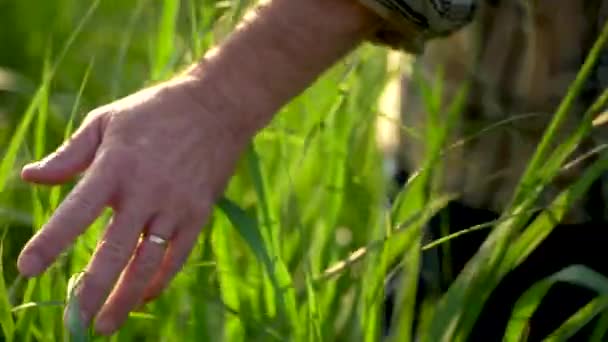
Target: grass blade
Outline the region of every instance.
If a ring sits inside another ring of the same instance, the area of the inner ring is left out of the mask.
[[[608,295],[608,278],[582,265],[573,265],[562,270],[548,277],[534,285],[523,294],[515,304],[512,314],[507,327],[505,338],[506,342],[516,342],[520,341],[524,338],[526,329],[533,314],[540,304],[544,297],[553,285],[560,282],[564,282],[584,287],[603,295]]]
[[[162,79],[170,68],[175,51],[175,46],[174,42],[176,34],[177,19],[178,17],[180,5],[180,1],[174,0],[164,0],[158,35],[154,48],[154,63],[152,67],[152,72],[151,76],[153,81]]]
[[[4,277],[3,258],[4,254],[3,251],[3,247],[6,235],[6,229],[0,239],[0,325],[2,329],[4,339],[8,342],[12,342],[15,332],[15,326],[12,315],[11,310],[11,305],[9,300],[9,296],[6,285]]]
[[[608,312],[604,312],[599,318],[597,322],[596,326],[593,331],[589,340],[591,342],[600,342],[605,341],[605,337],[607,332],[608,332]]]
[[[24,144],[26,137],[39,105],[44,95],[44,88],[47,88],[44,83],[37,91],[22,118],[10,141],[0,164],[0,193],[2,193],[7,183],[15,164],[20,147]]]
[[[603,175],[608,169],[608,157],[604,155],[604,158],[597,161],[580,177],[576,183],[560,194],[558,196],[547,209],[543,210],[538,216],[512,244],[506,254],[504,259],[501,273],[505,274],[511,269],[522,263],[545,238],[548,237],[552,230],[564,216],[572,204],[583,196],[591,186],[593,182]]]
[[[550,150],[553,141],[559,128],[566,119],[572,108],[576,99],[582,91],[586,81],[591,74],[608,40],[608,22],[605,24],[601,33],[588,55],[582,67],[561,103],[554,117],[546,131],[536,151],[528,164],[514,195],[513,199],[516,203],[521,197],[526,195],[528,186],[535,183],[530,181],[536,177],[532,176],[539,170],[543,169],[541,166],[544,161],[545,157]]]
[[[84,273],[76,273],[69,280],[67,288],[67,325],[72,341],[77,342],[87,342],[90,340],[88,330],[81,318],[80,313],[81,312],[78,298],[75,294],[75,290],[80,286]]]
[[[252,147],[247,154],[249,170],[259,203],[259,215],[261,219],[261,231],[272,258],[272,273],[274,273],[279,287],[274,289],[276,298],[281,308],[282,312],[289,321],[293,329],[299,330],[297,310],[296,305],[295,292],[293,288],[293,283],[287,267],[281,255],[281,250],[279,240],[279,220],[273,210],[276,206],[272,204],[272,199],[269,194],[268,183],[262,171],[262,167],[257,152]]]
[[[239,279],[239,273],[235,266],[234,254],[232,254],[229,240],[231,235],[225,218],[221,217],[214,225],[212,235],[213,250],[217,261],[217,267],[219,274],[219,280],[221,292],[221,296],[224,304],[236,311],[240,311],[240,299],[236,279]],[[228,341],[242,341],[244,338],[244,330],[239,317],[231,314],[225,313],[224,338]]]
[[[565,341],[571,338],[581,329],[591,321],[594,317],[608,309],[608,296],[601,296],[595,298],[573,315],[557,329],[549,335],[549,337],[544,341],[549,342]]]

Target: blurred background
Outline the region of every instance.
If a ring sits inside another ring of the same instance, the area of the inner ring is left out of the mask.
[[[426,341],[465,341],[479,316],[486,297],[509,271],[515,268],[548,236],[572,199],[582,195],[593,180],[606,171],[607,159],[602,159],[540,212],[535,205],[536,192],[555,176],[584,132],[564,142],[554,151],[547,144],[522,184],[521,194],[497,221],[475,227],[470,231],[493,227],[490,241],[501,248],[481,248],[462,274],[443,274],[451,288],[443,295],[437,293],[416,301],[422,251],[450,247],[448,236],[432,242],[423,237],[425,224],[454,197],[438,191],[435,183],[450,129],[465,101],[454,101],[445,112],[449,120],[438,120],[442,105],[442,79],[418,80],[423,102],[434,115],[424,132],[413,132],[399,122],[400,77],[411,70],[408,56],[365,43],[325,73],[316,83],[282,109],[269,126],[256,136],[209,221],[183,270],[159,299],[133,313],[115,336],[100,338],[71,321],[64,329],[62,310],[77,310],[78,303],[71,295],[70,280],[75,280],[86,265],[112,212],[106,211],[43,276],[23,280],[16,272],[17,255],[28,238],[45,223],[75,182],[54,188],[26,184],[19,179],[20,167],[53,151],[79,124],[88,111],[167,78],[199,59],[207,50],[224,40],[254,0],[55,0],[0,0],[0,341],[301,341],[379,341],[385,336],[387,283],[401,291],[393,297],[392,341],[410,341],[415,330]],[[510,313],[509,341],[525,341],[528,320],[551,286],[566,279],[593,290],[598,296],[559,327],[574,332],[600,314],[596,337],[600,342],[608,329],[608,279],[579,265],[536,283]],[[390,176],[397,168],[389,161],[401,132],[425,142],[424,166],[399,189]],[[394,274],[405,274],[401,282],[388,281]],[[450,223],[441,217],[441,228],[448,232]],[[560,116],[568,113],[568,103]]]

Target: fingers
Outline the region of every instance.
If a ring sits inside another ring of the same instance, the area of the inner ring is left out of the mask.
[[[76,186],[58,208],[46,224],[24,247],[18,259],[18,268],[21,274],[27,277],[37,275],[46,269],[64,249],[68,247],[99,215],[111,197],[114,185],[108,173],[94,167]]]
[[[119,209],[115,214],[95,252],[82,280],[82,284],[77,293],[81,307],[81,316],[87,325],[99,310],[131,257],[137,245],[141,231],[150,215],[139,206],[131,204]]]
[[[127,319],[129,312],[133,310],[141,302],[143,293],[150,281],[161,265],[165,252],[166,245],[154,240],[149,239],[150,236],[160,237],[168,243],[176,225],[172,216],[166,215],[160,215],[155,218],[149,226],[145,237],[140,241],[135,254],[127,266],[118,284],[106,302],[97,318],[96,329],[100,334],[111,334],[123,321]]]
[[[94,159],[98,147],[101,142],[102,130],[102,117],[98,115],[82,125],[72,137],[53,153],[40,161],[26,165],[22,171],[21,176],[25,181],[43,184],[56,184],[63,183],[86,169]]]
[[[164,289],[168,285],[170,281],[181,268],[187,259],[190,253],[197,241],[197,238],[203,226],[203,221],[188,222],[188,226],[181,227],[169,244],[160,268],[156,273],[146,288],[142,297],[145,303],[157,297]]]

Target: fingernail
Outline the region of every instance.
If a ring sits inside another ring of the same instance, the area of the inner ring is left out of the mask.
[[[114,329],[115,325],[113,321],[110,319],[103,317],[99,319],[98,319],[95,324],[95,329],[97,333],[104,335],[108,335],[112,333]]]
[[[41,272],[44,268],[44,264],[42,259],[38,255],[31,253],[21,255],[18,260],[18,268],[20,272],[23,276],[29,277],[33,276]]]

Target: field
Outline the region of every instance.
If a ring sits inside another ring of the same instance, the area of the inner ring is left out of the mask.
[[[435,121],[435,129],[424,133],[429,150],[426,166],[401,189],[396,189],[385,171],[382,151],[377,148],[376,123],[389,115],[381,100],[389,82],[401,68],[389,62],[387,50],[366,44],[326,73],[317,83],[283,109],[251,145],[182,272],[159,299],[134,313],[116,335],[106,338],[63,326],[62,310],[71,300],[68,281],[84,268],[111,213],[107,211],[49,271],[39,278],[26,280],[18,276],[15,263],[21,246],[50,216],[71,185],[51,188],[27,185],[19,179],[20,166],[53,150],[80,122],[89,110],[161,80],[196,60],[228,34],[251,3],[247,1],[178,0],[87,1],[65,0],[48,1],[21,0],[0,2],[0,163],[0,341],[108,340],[113,341],[288,341],[378,341],[382,335],[383,300],[386,275],[401,270],[406,273],[398,301],[393,341],[407,341],[415,330],[424,341],[465,341],[486,297],[506,273],[524,260],[550,232],[567,207],[608,167],[608,160],[602,157],[570,188],[555,198],[553,204],[532,219],[530,214],[541,188],[557,174],[578,142],[591,130],[592,110],[579,129],[556,149],[550,148],[555,130],[562,122],[598,54],[594,49],[555,117],[526,172],[514,200],[499,220],[479,229],[493,229],[490,238],[444,296],[424,307],[422,319],[414,321],[414,304],[421,251],[449,244],[450,237],[429,243],[422,241],[422,229],[430,217],[449,202],[450,195],[431,191],[450,122]],[[565,280],[598,292],[598,298],[573,316],[557,333],[568,336],[605,308],[608,280],[585,267],[573,266],[538,284],[514,308],[507,341],[520,341],[525,337],[526,321],[553,283]],[[438,109],[441,80],[428,86],[426,102]],[[608,313],[603,312],[594,331],[600,341],[608,329]],[[595,106],[601,108],[607,97],[605,93]],[[451,115],[455,120],[458,114],[458,102]]]

